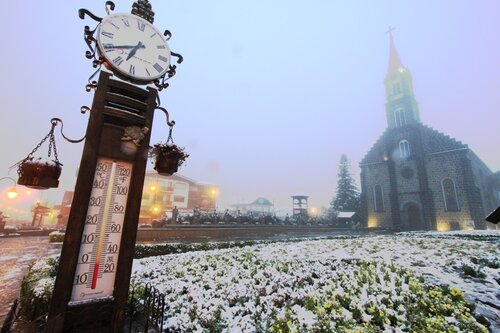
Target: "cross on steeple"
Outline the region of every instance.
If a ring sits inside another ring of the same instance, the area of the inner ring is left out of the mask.
[[[392,73],[397,71],[402,68],[403,68],[403,66],[396,48],[395,46],[392,32],[396,29],[390,25],[388,29],[385,34],[388,34],[390,38],[390,47],[389,60],[388,73]]]
[[[392,40],[393,35],[392,37],[392,31],[396,30],[395,29],[394,27],[390,26],[389,26],[387,31],[384,33],[389,34],[389,35]]]

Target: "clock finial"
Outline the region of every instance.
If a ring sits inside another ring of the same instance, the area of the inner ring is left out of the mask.
[[[143,18],[149,22],[152,23],[154,22],[154,17],[155,13],[152,9],[152,5],[150,4],[148,0],[139,0],[135,2],[134,2],[132,6],[132,9],[131,13],[138,16]]]

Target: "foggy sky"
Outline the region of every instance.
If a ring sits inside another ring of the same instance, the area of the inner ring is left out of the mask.
[[[422,122],[465,143],[494,171],[500,170],[499,137],[500,76],[499,19],[500,5],[498,1],[296,1],[168,1],[152,0],[156,25],[160,31],[169,29],[173,35],[169,42],[171,49],[186,58],[170,81],[171,86],[160,94],[162,103],[176,122],[173,133],[175,143],[185,147],[191,156],[179,173],[198,181],[219,186],[218,208],[235,203],[247,203],[263,196],[274,202],[280,212],[291,211],[292,202],[290,196],[298,193],[310,195],[310,207],[327,206],[335,193],[337,168],[341,154],[345,153],[351,162],[353,175],[359,180],[359,162],[386,128],[384,81],[388,63],[389,39],[385,32],[389,25],[396,27],[394,39],[403,63],[411,71]],[[76,139],[84,135],[88,117],[79,113],[81,105],[91,105],[93,94],[83,91],[87,80],[94,70],[84,55],[86,48],[83,38],[83,26],[96,27],[96,22],[89,18],[80,21],[77,14],[78,8],[85,7],[99,16],[104,16],[104,1],[56,1],[6,2],[0,14],[1,65],[2,69],[0,99],[2,103],[0,176],[17,177],[15,170],[9,171],[9,166],[24,158],[49,131],[51,117],[63,118],[65,135]],[[63,172],[59,189],[47,190],[22,201],[25,205],[36,196],[54,203],[60,202],[63,191],[73,189],[83,144],[69,144],[57,133],[56,141]],[[166,140],[168,132],[163,114],[156,114],[151,143]],[[132,1],[116,1],[116,12],[130,12]],[[0,186],[2,190],[12,184],[2,181]],[[46,144],[40,152],[46,154]]]

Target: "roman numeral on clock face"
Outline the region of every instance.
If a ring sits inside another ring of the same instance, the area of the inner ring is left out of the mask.
[[[161,55],[160,56],[159,54],[158,59],[164,62],[167,62],[168,64],[168,58]]]
[[[104,45],[103,43],[103,47],[105,51],[105,52],[109,52],[114,50],[114,45],[111,43],[105,43]]]
[[[139,21],[137,21],[137,27],[140,31],[144,31],[145,27],[145,24],[143,22]]]
[[[113,58],[113,64],[114,62],[117,66],[121,66],[119,65],[125,60],[120,56],[116,57],[114,60]]]
[[[135,75],[135,67],[134,65],[130,65],[129,72],[130,74]]]
[[[160,73],[164,70],[163,69],[158,63],[156,63],[152,66]]]
[[[114,34],[106,31],[102,31],[101,34],[101,35],[105,36],[109,38],[113,38],[114,36]]]

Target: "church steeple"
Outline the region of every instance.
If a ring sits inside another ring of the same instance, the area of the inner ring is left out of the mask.
[[[399,69],[404,67],[402,64],[399,54],[395,46],[393,37],[392,32],[395,28],[391,27],[389,27],[388,33],[390,37],[390,42],[389,61],[387,74],[389,74],[395,72]]]
[[[418,123],[420,120],[418,105],[413,92],[412,77],[410,71],[404,67],[394,43],[392,32],[394,28],[390,27],[387,32],[390,38],[389,59],[388,68],[385,80],[386,100],[386,109],[387,123],[389,128],[404,126],[413,123]]]

